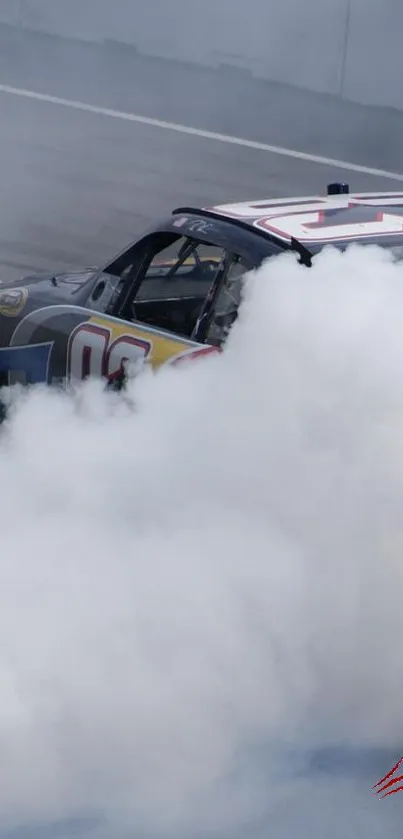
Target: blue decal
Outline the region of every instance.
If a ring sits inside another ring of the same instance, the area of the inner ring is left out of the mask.
[[[0,373],[16,373],[24,375],[26,384],[49,383],[49,363],[51,351],[53,343],[47,343],[45,344],[30,345],[19,347],[6,347],[0,349]]]

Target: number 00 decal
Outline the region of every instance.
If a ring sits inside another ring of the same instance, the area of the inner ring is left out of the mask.
[[[134,335],[125,334],[113,339],[111,329],[90,323],[86,323],[78,326],[70,336],[67,357],[67,374],[70,379],[84,379],[88,377],[109,378],[115,377],[123,368],[125,363],[137,363],[147,357],[151,349],[151,344],[147,341],[138,338]]]

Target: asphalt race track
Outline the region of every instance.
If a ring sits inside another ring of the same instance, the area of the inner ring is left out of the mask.
[[[347,179],[355,191],[399,189],[399,181],[319,163],[316,156],[332,156],[359,166],[403,172],[389,139],[389,156],[383,150],[375,155],[376,121],[371,111],[363,109],[351,128],[350,146],[344,126],[352,106],[344,106],[343,114],[332,115],[340,118],[340,149],[336,137],[328,137],[330,103],[290,90],[282,92],[283,105],[291,110],[282,116],[280,94],[264,86],[275,106],[273,121],[263,119],[260,100],[262,88],[257,84],[248,92],[245,80],[220,76],[216,84],[209,73],[126,56],[115,49],[101,54],[102,50],[20,33],[13,45],[10,31],[0,30],[0,158],[2,163],[0,243],[1,278],[5,281],[33,270],[60,269],[99,264],[134,238],[156,218],[166,213],[175,205],[305,194],[323,190],[330,179]],[[313,155],[312,161],[160,127],[127,120],[120,115],[78,110],[69,103],[77,102],[175,123],[285,147]],[[18,95],[17,90],[32,91],[68,100],[63,104]],[[357,157],[357,134],[365,123],[365,160]],[[307,131],[306,117],[324,129]],[[290,128],[291,113],[295,118],[295,133]],[[11,86],[17,91],[5,93],[3,86]],[[306,130],[301,136],[301,120]],[[392,116],[400,124],[401,116]]]

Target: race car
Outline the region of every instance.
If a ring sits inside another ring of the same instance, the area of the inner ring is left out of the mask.
[[[103,378],[108,385],[123,386],[129,368],[134,373],[145,361],[155,367],[179,362],[222,350],[242,300],[242,282],[245,274],[273,256],[293,250],[305,266],[310,266],[316,254],[328,243],[343,249],[351,242],[374,243],[399,250],[403,244],[403,195],[397,192],[350,194],[348,184],[336,183],[328,186],[326,195],[307,198],[270,199],[200,208],[184,207],[175,209],[170,217],[151,229],[101,269],[71,273],[28,276],[20,283],[0,286],[0,385],[47,383],[63,385],[92,376]]]

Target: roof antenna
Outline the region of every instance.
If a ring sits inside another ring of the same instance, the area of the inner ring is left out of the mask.
[[[334,195],[349,194],[349,185],[344,182],[337,182],[335,183],[328,184],[327,189],[327,193],[329,196]]]

